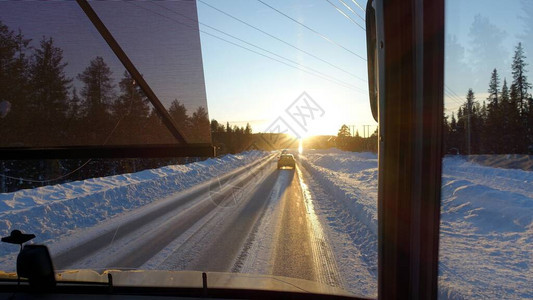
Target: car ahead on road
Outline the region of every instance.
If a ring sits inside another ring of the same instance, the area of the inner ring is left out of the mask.
[[[293,155],[291,154],[281,154],[278,161],[278,169],[282,169],[284,167],[290,167],[294,169],[295,167],[295,160]]]
[[[289,154],[289,151],[286,149],[284,149],[278,153],[278,160],[281,156],[282,155]]]

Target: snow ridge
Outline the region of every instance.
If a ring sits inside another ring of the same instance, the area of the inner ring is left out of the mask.
[[[377,236],[377,156],[371,153],[355,153],[345,152],[335,149],[324,151],[314,151],[312,156],[300,156],[302,163],[306,169],[313,170],[313,177],[319,181],[323,187],[329,191],[336,200],[342,201],[345,207],[358,219],[371,230],[373,234]]]
[[[102,221],[151,203],[164,198],[258,160],[270,153],[260,151],[251,151],[240,154],[208,159],[204,161],[181,165],[173,165],[135,173],[96,178],[68,183],[0,194],[0,236],[8,236],[11,230],[16,229],[36,234],[35,242],[42,243],[78,229],[90,227]],[[7,254],[11,248],[1,247],[0,256]]]
[[[477,298],[502,299],[533,298],[533,272],[531,268],[533,237],[533,172],[516,169],[505,169],[489,167],[470,162],[459,156],[444,157],[442,187],[439,266],[439,297],[452,299]],[[335,149],[329,150],[310,150],[300,156],[300,161],[316,180],[351,214],[369,228],[377,239],[377,158],[375,154],[346,152]],[[350,229],[349,221],[346,217],[333,215],[326,218],[336,218],[338,222],[346,223],[345,229],[354,231],[349,234],[357,244],[357,229]],[[341,258],[340,264],[350,264],[350,259]]]

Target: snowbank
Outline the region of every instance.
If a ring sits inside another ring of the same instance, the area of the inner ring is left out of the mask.
[[[371,230],[377,236],[377,171],[377,158],[376,154],[370,153],[358,153],[346,152],[336,149],[328,150],[315,150],[311,152],[300,155],[301,161],[305,168],[312,171],[313,176],[328,192],[333,194],[334,198],[342,202],[344,208],[348,210]]]
[[[135,209],[189,188],[200,183],[256,161],[266,156],[268,152],[256,151],[250,151],[236,155],[229,155],[219,158],[214,158],[199,162],[182,165],[174,165],[128,174],[105,177],[18,191],[13,193],[0,194],[0,236],[6,236],[14,229],[19,229],[24,232],[35,233],[37,237],[35,241],[41,243],[80,228],[86,228],[124,212]],[[0,256],[6,254],[8,249],[1,247]]]
[[[439,281],[439,295],[445,298],[497,298],[504,299],[533,297],[533,273],[531,269],[533,237],[533,172],[516,169],[505,169],[483,166],[456,156],[444,158],[443,167],[441,210]],[[377,156],[370,153],[353,153],[333,149],[309,151],[300,156],[303,165],[321,185],[325,187],[340,204],[356,218],[369,228],[377,239]]]

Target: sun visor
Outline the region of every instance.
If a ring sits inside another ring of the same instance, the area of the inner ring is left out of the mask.
[[[212,149],[196,5],[196,1],[135,2],[131,1],[30,1],[2,1],[0,6],[0,151],[5,159],[24,159],[24,152],[31,152],[31,158],[60,158],[66,156],[118,157],[122,152],[127,157],[161,156],[201,156],[213,156]],[[161,149],[168,149],[168,153],[161,153]]]

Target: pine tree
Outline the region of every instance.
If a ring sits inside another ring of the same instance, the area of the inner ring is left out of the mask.
[[[52,38],[43,38],[40,42],[40,47],[35,50],[30,68],[31,100],[30,104],[31,118],[37,128],[46,128],[46,132],[42,132],[35,130],[34,142],[52,145],[59,145],[56,143],[63,143],[66,135],[65,120],[66,122],[69,105],[68,92],[72,79],[67,78],[64,69],[67,65],[63,60],[63,50],[55,46]]]
[[[447,146],[448,144],[448,151],[453,154],[459,154],[460,152],[459,140],[458,133],[458,126],[456,118],[454,113],[452,111],[451,121],[450,119],[449,128],[449,136]]]
[[[486,142],[487,152],[492,153],[500,153],[500,147],[502,140],[502,132],[500,127],[502,124],[502,103],[500,102],[499,91],[500,78],[496,69],[494,69],[491,75],[488,92],[489,96],[487,97],[488,105],[486,111],[486,126],[483,140]]]
[[[520,123],[517,127],[516,138],[517,147],[519,152],[525,152],[529,141],[528,133],[530,132],[529,124],[529,107],[530,97],[528,90],[533,86],[527,81],[526,58],[521,42],[517,46],[515,49],[515,53],[513,58],[512,69],[513,81],[511,87],[511,101],[517,106],[519,114]]]
[[[22,106],[20,112],[26,113],[28,106],[29,94],[31,89],[30,86],[30,70],[31,58],[27,58],[31,49],[30,45],[31,39],[25,39],[20,29],[18,33],[15,37],[16,41],[16,55],[14,63],[10,72],[9,76],[12,81],[14,94],[12,99],[17,99]]]
[[[210,124],[211,130],[212,135],[213,133],[217,133],[219,129],[219,124],[217,120],[213,119],[212,119]]]
[[[89,66],[80,74],[76,77],[84,84],[81,91],[81,94],[84,105],[85,115],[90,118],[91,117],[97,118],[100,116],[107,115],[110,111],[110,107],[114,98],[112,73],[110,69],[103,59],[104,58],[98,56],[90,62]]]
[[[110,111],[111,105],[115,97],[114,91],[114,87],[111,70],[102,58],[98,56],[90,62],[89,66],[81,73],[76,77],[84,84],[81,91],[83,120],[84,126],[83,134],[80,132],[81,135],[86,135],[85,139],[91,143],[95,143],[99,144],[104,143],[116,123],[111,121]]]
[[[135,81],[127,71],[124,71],[123,77],[119,83],[121,94],[113,103],[111,107],[113,121],[118,123],[115,128],[111,141],[120,144],[134,144],[145,143],[147,139],[146,134],[146,128],[150,110],[148,100],[139,86],[135,84]]]
[[[0,21],[0,102],[4,110],[0,119],[0,144],[7,145],[11,145],[16,144],[21,145],[33,141],[27,133],[34,129],[31,118],[28,117],[30,93],[29,78],[30,60],[27,54],[30,54],[30,39],[25,39],[20,30],[17,35],[11,29]]]
[[[188,114],[187,108],[178,99],[174,99],[171,104],[169,108],[169,113],[172,118],[181,132],[188,141],[194,137],[194,127],[192,124],[191,119]],[[164,129],[167,131],[169,129]]]
[[[511,129],[511,123],[510,114],[512,110],[512,106],[510,100],[510,94],[506,79],[504,79],[501,92],[500,103],[500,112],[502,116],[500,126],[500,131],[502,132],[500,142],[499,149],[498,153],[511,153],[511,149],[510,144],[512,142],[512,138],[510,133]]]
[[[527,74],[526,66],[528,65],[526,62],[526,57],[521,43],[519,43],[515,49],[515,53],[513,58],[512,69],[513,80],[512,85],[511,92],[515,94],[517,104],[519,108],[521,115],[525,114],[525,109],[526,102],[529,97],[528,91],[532,86],[527,80]]]
[[[466,127],[465,134],[466,134],[465,138],[466,144],[465,143],[466,148],[466,152],[468,155],[472,154],[472,138],[474,134],[473,133],[474,126],[472,126],[472,122],[474,114],[474,104],[475,98],[474,93],[472,89],[469,89],[464,106],[464,112],[466,115],[466,124],[465,122]]]
[[[336,145],[337,143],[337,148],[344,150],[347,150],[349,142],[349,140],[351,136],[349,128],[347,125],[343,124],[339,130],[337,136]]]
[[[16,142],[17,134],[12,133],[8,128],[9,125],[14,125],[20,128],[24,119],[20,118],[13,118],[14,110],[22,106],[22,99],[16,99],[15,92],[11,80],[13,77],[12,70],[15,63],[16,43],[14,32],[4,25],[0,19],[0,105],[2,109],[2,112],[0,116],[0,136],[2,137],[0,140],[0,145],[8,145]],[[5,182],[1,185],[5,186]]]
[[[232,131],[231,127],[229,123],[230,122],[227,122],[226,127],[226,132],[231,133]]]
[[[518,149],[516,146],[516,142],[518,138],[518,134],[520,130],[520,115],[518,107],[515,101],[511,95],[512,94],[510,90],[507,86],[505,78],[502,88],[501,100],[502,106],[502,121],[503,127],[501,131],[503,132],[502,141],[502,153],[510,154],[511,153],[517,153]]]
[[[192,129],[189,141],[192,142],[202,143],[206,143],[211,142],[210,128],[207,110],[203,106],[199,106],[190,118]]]
[[[489,101],[488,110],[496,110],[498,109],[499,101],[499,89],[500,79],[496,68],[492,71],[491,78],[489,84],[489,90],[488,88],[489,95],[487,99]]]
[[[249,123],[247,123],[244,132],[247,135],[251,135],[252,133],[252,129]]]
[[[187,133],[190,129],[189,118],[186,107],[178,100],[176,99],[171,102],[171,104],[169,108],[169,113],[178,126],[179,129]]]

